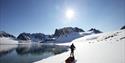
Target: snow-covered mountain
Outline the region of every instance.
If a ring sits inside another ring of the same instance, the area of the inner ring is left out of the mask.
[[[61,42],[69,42],[75,39],[80,37],[80,32],[84,32],[85,31],[81,29],[76,27],[75,28],[71,27],[63,27],[65,28],[57,29],[56,28],[54,35],[55,41],[60,43]]]
[[[29,33],[20,33],[18,37],[16,38],[19,40],[30,40],[31,34]]]
[[[95,34],[82,37],[74,40],[70,43],[58,44],[61,45],[68,45],[70,46],[73,42],[76,48],[74,52],[75,61],[77,61],[74,63],[125,63],[125,59],[124,61],[125,57],[125,29],[121,30],[112,32],[108,32],[99,34]],[[65,63],[65,61],[70,55],[70,51],[66,52],[65,52],[61,54],[57,55],[44,59],[43,59],[39,61],[33,62],[36,63]]]
[[[65,28],[57,29],[55,30],[54,37],[59,37],[59,36],[68,34],[74,32],[83,32],[85,31],[81,29],[76,27],[75,28],[71,27],[63,27]]]
[[[27,33],[22,33],[16,38],[19,40],[30,40],[34,42],[41,42],[45,40],[45,34],[39,33],[31,33],[33,34]]]
[[[6,32],[2,31],[0,31],[0,44],[17,44],[19,43],[15,40],[16,38],[16,37]]]
[[[0,31],[0,37],[4,37],[14,39],[15,39],[17,38],[13,35],[3,31]]]

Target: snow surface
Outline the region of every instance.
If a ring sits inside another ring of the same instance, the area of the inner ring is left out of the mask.
[[[72,41],[76,47],[76,49],[74,53],[76,61],[76,63],[125,63],[125,30],[121,30],[119,31],[111,32],[99,34],[97,35],[93,35],[82,37]],[[36,63],[65,63],[65,60],[69,57],[70,53],[70,51],[66,52],[64,52],[64,53],[53,56],[50,57],[39,61],[33,62]],[[67,44],[66,42],[66,45],[71,45],[71,43]]]
[[[10,38],[4,37],[0,37],[0,44],[18,44],[18,41],[16,41]]]

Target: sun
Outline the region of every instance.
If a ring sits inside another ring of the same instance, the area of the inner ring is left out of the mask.
[[[71,19],[75,18],[74,17],[74,13],[75,14],[73,9],[67,9],[65,15],[66,13],[66,18]]]

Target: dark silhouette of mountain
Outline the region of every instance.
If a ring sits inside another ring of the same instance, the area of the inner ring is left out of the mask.
[[[98,33],[102,33],[103,32],[94,28],[89,29],[91,30],[87,30],[89,31],[96,34]]]
[[[6,37],[14,39],[16,39],[16,37],[15,36],[3,31],[0,31],[0,37]]]
[[[122,29],[120,30],[125,29],[125,25],[119,29]]]

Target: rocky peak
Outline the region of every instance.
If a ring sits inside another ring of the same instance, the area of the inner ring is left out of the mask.
[[[24,32],[20,34],[17,38],[19,40],[30,40],[31,35],[29,34],[31,33],[26,33]]]
[[[87,30],[93,33],[97,33],[95,34],[100,33],[101,33],[103,32],[94,28],[89,29],[91,30]]]
[[[54,36],[58,36],[68,34],[72,32],[83,32],[85,31],[81,29],[76,27],[75,28],[71,27],[63,27],[65,28],[57,29],[55,31]]]

